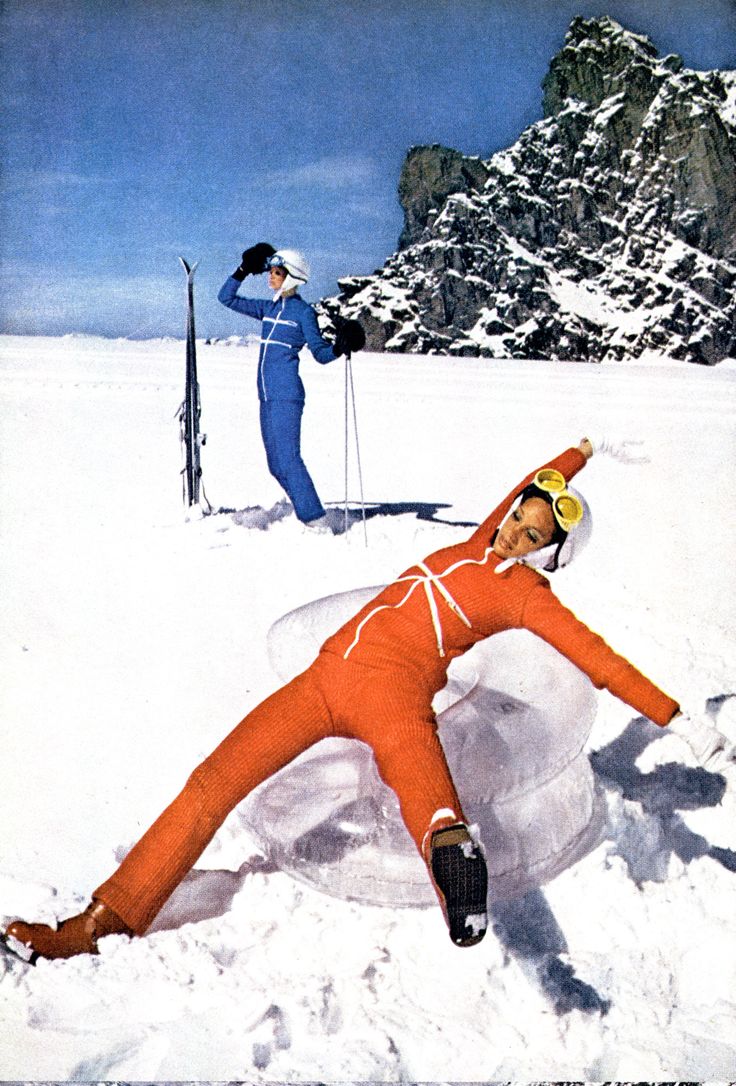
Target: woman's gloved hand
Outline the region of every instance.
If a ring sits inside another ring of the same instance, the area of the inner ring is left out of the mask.
[[[631,464],[647,463],[651,460],[643,450],[643,441],[634,439],[615,440],[600,437],[596,438],[584,438],[579,447],[585,442],[591,451],[589,455],[596,454],[608,456],[620,462]]]
[[[723,733],[716,729],[705,714],[685,712],[677,714],[666,727],[687,745],[699,765],[709,770],[725,769],[731,766],[736,767],[736,748]]]
[[[366,339],[365,333],[360,323],[356,320],[346,320],[339,325],[333,347],[333,351],[336,357],[346,354],[351,354],[355,351],[362,350],[365,345]]]
[[[232,278],[242,281],[248,274],[259,274],[265,271],[268,259],[277,251],[268,243],[261,242],[243,251],[241,263],[232,274]]]

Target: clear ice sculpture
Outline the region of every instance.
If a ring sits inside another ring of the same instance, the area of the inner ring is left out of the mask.
[[[451,663],[447,684],[433,700],[441,740],[468,820],[477,826],[487,854],[491,900],[511,899],[547,882],[591,850],[602,837],[602,805],[584,746],[596,715],[596,693],[587,677],[552,647],[525,630],[514,630],[491,636]],[[424,864],[403,823],[395,794],[381,780],[370,747],[356,740],[325,739],[308,750],[252,793],[240,809],[240,816],[269,858],[281,869],[321,891],[348,900],[387,906],[425,906],[437,903]],[[277,674],[285,682],[310,665],[324,640],[382,589],[378,586],[337,594],[308,603],[277,620],[268,632],[268,655]]]

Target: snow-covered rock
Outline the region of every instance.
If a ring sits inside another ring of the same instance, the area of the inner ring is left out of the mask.
[[[398,185],[406,220],[397,251],[375,275],[340,279],[341,295],[323,301],[324,313],[360,318],[372,349],[520,358],[547,357],[591,361],[641,357],[654,353],[711,365],[736,351],[736,72],[687,70],[676,54],[660,58],[653,44],[607,17],[587,20],[578,16],[570,25],[564,48],[553,59],[543,85],[545,118],[524,131],[514,145],[485,160],[436,145],[410,149]]]

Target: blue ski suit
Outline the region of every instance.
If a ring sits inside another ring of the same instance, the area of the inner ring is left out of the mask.
[[[269,469],[292,501],[297,517],[304,522],[320,518],[325,511],[301,456],[300,444],[301,422],[305,399],[304,387],[298,371],[299,351],[307,344],[316,361],[325,364],[336,359],[332,346],[321,336],[315,310],[297,294],[275,300],[239,297],[240,281],[229,276],[218,293],[218,300],[225,306],[262,322],[262,328],[257,375],[261,430]]]

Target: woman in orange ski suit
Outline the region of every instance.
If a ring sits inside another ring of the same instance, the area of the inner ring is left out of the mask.
[[[583,671],[598,688],[605,688],[659,725],[667,725],[680,706],[576,618],[552,593],[548,579],[525,564],[503,562],[504,529],[498,543],[498,531],[522,490],[535,478],[531,472],[464,542],[440,549],[407,570],[325,642],[311,666],[256,707],[193,772],[183,790],[127,855],[116,872],[94,892],[93,899],[121,918],[128,931],[142,935],[179,882],[186,875],[228,814],[252,789],[317,741],[331,736],[359,739],[371,746],[382,778],[397,794],[406,826],[421,852],[429,831],[465,820],[440,742],[432,708],[433,695],[445,685],[449,663],[481,639],[511,628],[525,628],[551,644]],[[592,450],[586,440],[548,463],[569,480],[581,470]]]

